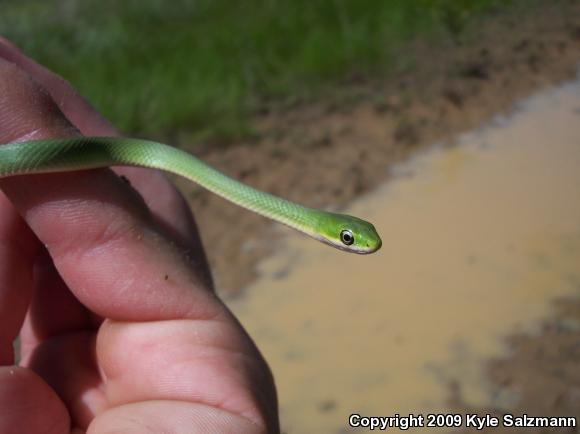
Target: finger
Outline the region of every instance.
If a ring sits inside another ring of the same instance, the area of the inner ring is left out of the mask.
[[[13,177],[0,179],[0,186],[50,252],[52,258],[68,286],[74,289],[76,296],[85,304],[101,315],[123,320],[138,319],[158,319],[159,315],[171,317],[193,312],[210,316],[216,313],[215,298],[209,294],[200,277],[200,263],[195,256],[189,257],[161,235],[142,199],[111,171],[102,169],[82,172]],[[67,122],[46,92],[16,67],[5,62],[0,62],[0,142],[15,141],[22,137],[31,138],[61,137],[76,134],[76,130]],[[196,290],[199,299],[191,299],[192,288]],[[159,313],[159,306],[167,309]]]
[[[80,331],[59,336],[43,342],[30,355],[27,366],[41,377],[51,388],[55,390],[68,409],[73,425],[86,428],[95,415],[101,413],[109,406],[95,353],[95,332]]]
[[[16,367],[0,367],[0,433],[19,433],[68,434],[70,430],[70,423],[67,410],[54,391],[48,387],[44,381],[30,370]]]
[[[166,178],[156,171],[134,168],[118,168],[118,172],[128,177],[135,188],[142,193],[157,223],[177,244],[196,255],[205,280],[213,287],[211,275],[196,224],[187,204],[181,195]],[[54,268],[46,260],[40,269],[39,284],[42,289],[36,292],[30,314],[22,335],[22,343],[23,357],[26,358],[28,350],[33,350],[38,342],[55,334],[68,332],[85,327],[87,313],[70,294],[58,274],[53,272]],[[69,83],[25,55],[8,41],[0,37],[0,56],[14,63],[27,72],[48,91],[54,101],[57,101],[60,109],[84,135],[117,135],[117,130],[90,105]],[[55,315],[50,312],[67,312],[63,315]]]
[[[271,375],[248,337],[239,333],[238,325],[233,321],[209,321],[189,320],[137,323],[121,323],[107,320],[102,327],[97,340],[97,352],[103,374],[107,379],[107,395],[111,404],[124,404],[135,401],[144,401],[160,399],[201,402],[242,415],[258,423],[264,414],[271,423],[277,419],[269,411],[276,408]],[[150,353],[146,363],[134,363],[144,351]]]
[[[223,433],[256,434],[274,433],[278,431],[268,431],[262,426],[253,423],[245,418],[231,414],[222,410],[198,404],[172,401],[151,401],[147,402],[127,404],[104,413],[95,419],[88,429],[87,434],[100,434],[121,433],[125,434],[190,433]]]
[[[21,363],[25,366],[30,365],[30,357],[41,343],[57,336],[71,335],[76,332],[85,331],[91,331],[96,332],[102,320],[86,309],[74,296],[69,290],[54,266],[47,252],[43,249],[36,261],[34,267],[34,278],[35,286],[33,295],[24,324],[20,333],[20,343]]]
[[[33,266],[38,248],[38,243],[33,234],[13,208],[4,195],[0,191],[0,365],[10,365],[14,363],[13,342],[19,332],[32,296],[33,282]]]
[[[201,241],[194,219],[187,203],[179,192],[165,177],[162,173],[146,169],[125,167],[114,169],[120,174],[130,180],[132,186],[138,190],[160,224],[165,227],[168,234],[185,244],[186,248],[199,252],[203,252]],[[68,82],[25,55],[16,47],[4,38],[0,37],[0,57],[14,63],[32,76],[43,88],[47,90],[62,112],[68,119],[84,136],[115,136],[119,134],[118,130],[107,120],[96,111]],[[199,253],[200,260],[205,262],[207,278],[210,278],[205,254]]]

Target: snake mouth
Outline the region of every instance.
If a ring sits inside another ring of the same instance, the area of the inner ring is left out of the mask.
[[[332,241],[326,238],[316,234],[308,234],[313,238],[321,242],[339,250],[347,252],[361,255],[365,255],[373,253],[380,249],[382,245],[382,241],[379,239],[376,247],[365,246],[364,248],[359,247],[354,245],[346,246],[341,243]]]

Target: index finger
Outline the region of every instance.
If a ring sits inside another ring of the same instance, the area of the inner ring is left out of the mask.
[[[64,280],[79,299],[94,312],[105,317],[122,320],[147,320],[183,317],[213,317],[223,310],[200,277],[195,257],[184,252],[164,237],[141,198],[108,169],[81,172],[12,177],[0,180],[0,186],[48,250]],[[0,142],[70,136],[79,134],[75,128],[65,119],[48,94],[25,74],[8,62],[0,61]]]
[[[179,241],[196,255],[196,261],[203,264],[205,279],[211,282],[211,276],[195,220],[184,198],[162,173],[153,170],[136,167],[118,167],[113,170],[128,179],[133,187],[139,192],[159,224],[175,239]],[[99,114],[89,102],[81,95],[64,79],[28,57],[10,42],[0,36],[0,57],[13,63],[26,72],[48,92],[63,114],[79,131],[82,135],[93,136],[116,136],[120,133],[109,121]]]

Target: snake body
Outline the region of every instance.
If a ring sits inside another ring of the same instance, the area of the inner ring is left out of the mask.
[[[328,212],[303,206],[255,189],[223,174],[192,155],[179,149],[160,143],[142,139],[111,137],[76,137],[78,138],[39,140],[11,143],[0,146],[0,177],[53,172],[65,172],[112,166],[135,166],[158,169],[182,176],[200,185],[210,191],[242,207],[291,227],[309,236],[342,250],[361,254],[372,253],[381,248],[381,240],[373,225],[356,217]]]

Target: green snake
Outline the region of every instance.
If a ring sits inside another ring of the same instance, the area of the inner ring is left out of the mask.
[[[190,154],[173,147],[156,142],[131,138],[109,137],[79,137],[66,139],[37,140],[11,143],[0,146],[0,177],[53,172],[64,172],[111,166],[135,166],[158,169],[182,176],[235,204],[295,229],[315,239],[345,251],[362,254],[376,252],[381,246],[382,242],[373,225],[356,217],[328,212],[303,206],[255,189],[223,174]]]

